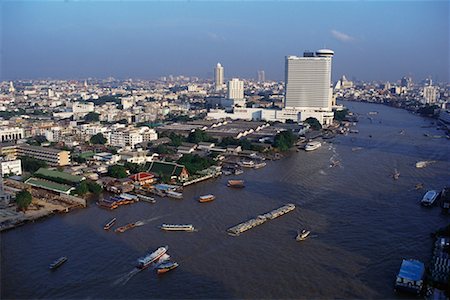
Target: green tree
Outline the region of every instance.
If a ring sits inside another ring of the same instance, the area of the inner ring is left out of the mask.
[[[17,205],[20,210],[25,211],[31,203],[32,201],[32,197],[31,193],[26,190],[22,190],[16,194],[16,198],[15,200]]]
[[[335,111],[334,114],[334,119],[338,121],[343,121],[346,116],[348,112],[348,109],[342,109],[344,110]]]
[[[179,164],[184,165],[189,172],[191,174],[195,174],[199,171],[206,169],[211,166],[216,164],[216,163],[212,158],[208,157],[201,157],[198,155],[188,154],[184,154],[178,161]]]
[[[310,117],[308,118],[304,121],[304,122],[310,125],[310,127],[314,130],[318,130],[322,129],[322,125],[320,123],[316,118]]]
[[[108,176],[110,176],[116,178],[126,178],[127,176],[126,168],[123,166],[118,165],[108,166]]]
[[[281,151],[286,151],[290,149],[294,144],[296,139],[294,135],[291,130],[287,130],[279,133],[275,136],[274,141],[274,147],[278,148]]]
[[[168,137],[171,139],[170,145],[177,147],[181,145],[182,143],[186,141],[186,138],[184,136],[176,134],[173,132],[171,132]]]
[[[94,112],[89,112],[89,113],[85,115],[84,120],[87,122],[98,122],[99,120],[99,114]]]
[[[103,189],[100,185],[93,181],[89,180],[86,181],[88,188],[89,192],[93,193],[93,194],[97,195],[101,193]]]
[[[87,183],[85,182],[87,181],[82,181],[75,189],[75,194],[82,196],[89,192],[89,188]]]
[[[47,163],[44,161],[36,159],[27,156],[23,156],[19,159],[21,159],[22,166],[25,171],[28,172],[32,173],[36,172],[39,168],[43,167],[47,167]]]
[[[196,129],[196,130],[190,133],[187,139],[188,142],[197,144],[197,143],[205,141],[207,141],[209,138],[207,134],[207,133],[202,130],[198,129]]]
[[[106,143],[107,141],[107,140],[102,133],[97,133],[97,134],[92,136],[90,139],[90,143],[93,144],[102,144],[102,145]]]

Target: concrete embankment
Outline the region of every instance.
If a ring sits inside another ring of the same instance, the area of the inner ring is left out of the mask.
[[[244,222],[230,228],[226,231],[231,235],[236,236],[248,230],[264,223],[270,220],[272,220],[294,210],[296,206],[293,204],[287,204],[285,205],[262,215],[258,215],[257,217]]]

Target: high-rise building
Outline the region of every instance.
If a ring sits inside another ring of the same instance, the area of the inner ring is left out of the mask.
[[[438,98],[438,91],[437,87],[430,85],[423,87],[423,96],[426,102],[427,103],[431,104],[436,102]]]
[[[224,87],[224,69],[220,63],[217,63],[214,73],[215,90],[217,91],[221,91]]]
[[[11,94],[15,92],[15,89],[12,81],[10,81],[9,91]]]
[[[305,52],[303,57],[295,56],[287,56],[285,63],[285,82],[286,86],[285,95],[285,108],[309,109],[331,111],[332,96],[331,79],[331,64],[334,51],[327,49],[316,50],[315,54],[310,52]]]
[[[258,74],[258,82],[261,82],[259,83],[265,82],[265,71],[263,70],[259,70],[257,74]]]
[[[401,85],[402,87],[406,87],[408,89],[412,87],[412,81],[411,77],[407,77],[405,76],[403,77],[402,77],[401,81]]]
[[[245,107],[244,90],[244,85],[243,81],[236,78],[231,79],[233,80],[228,81],[227,88],[227,98],[233,100],[233,106],[236,106]]]

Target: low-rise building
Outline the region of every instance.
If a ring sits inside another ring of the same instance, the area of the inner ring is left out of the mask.
[[[184,181],[188,179],[189,175],[189,173],[186,168],[182,165],[177,164],[172,162],[157,161],[153,161],[155,162],[152,162],[148,170],[148,171],[156,176],[166,176],[172,179],[176,179],[180,181]]]
[[[17,159],[13,160],[6,160],[0,161],[1,169],[1,173],[2,177],[8,176],[11,175],[22,175],[22,168],[21,161],[20,159]]]
[[[50,166],[64,166],[70,164],[70,152],[68,151],[51,148],[37,146],[33,146],[25,144],[17,145],[17,156],[27,156],[47,162]]]

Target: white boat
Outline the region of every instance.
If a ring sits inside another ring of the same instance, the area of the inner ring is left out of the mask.
[[[193,225],[191,224],[162,224],[160,227],[160,229],[168,231],[194,231],[195,229]]]
[[[317,141],[314,141],[307,143],[305,146],[304,150],[307,151],[312,151],[318,149],[320,146],[321,148],[321,143]]]
[[[138,261],[137,268],[141,269],[145,269],[147,267],[152,263],[157,261],[167,252],[168,248],[168,246],[164,246],[166,247],[161,247],[159,248],[155,251],[142,258],[138,259]]]
[[[303,230],[300,232],[298,232],[296,239],[296,241],[302,241],[308,238],[310,234],[310,231],[308,230]]]
[[[239,163],[240,166],[248,168],[253,168],[255,164],[255,162],[253,161],[243,161]]]
[[[425,206],[429,206],[433,205],[433,204],[437,198],[438,194],[438,192],[434,190],[431,190],[426,193],[421,201],[421,204]]]
[[[260,163],[255,163],[253,167],[254,169],[258,169],[266,166],[266,163],[264,162],[258,162]]]
[[[359,130],[355,129],[352,129],[348,132],[351,133],[355,133],[355,134],[359,133]]]
[[[168,197],[177,199],[181,199],[183,198],[183,194],[181,193],[176,192],[172,191],[167,191],[166,194]]]
[[[424,168],[428,166],[430,164],[436,162],[434,161],[418,161],[415,165],[416,168]]]

